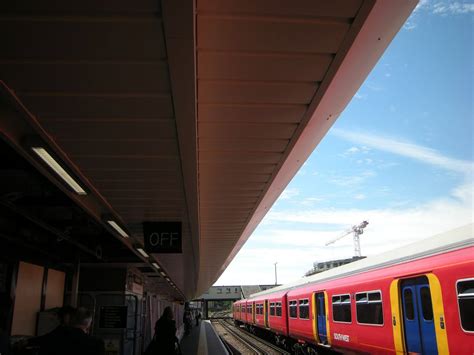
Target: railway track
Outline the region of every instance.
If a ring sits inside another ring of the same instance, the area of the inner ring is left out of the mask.
[[[212,320],[212,324],[218,334],[230,347],[231,352],[235,355],[239,354],[246,355],[288,355],[291,353],[279,348],[272,344],[263,340],[236,327],[228,320],[220,319]]]

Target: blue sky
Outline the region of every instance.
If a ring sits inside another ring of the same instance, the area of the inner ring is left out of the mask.
[[[369,224],[361,238],[362,255],[373,255],[469,223],[473,223],[473,119],[473,61],[474,3],[458,1],[430,1],[422,0],[388,48],[383,56],[332,128],[291,182],[259,226],[216,284],[265,284],[274,282],[274,263],[278,261],[278,282],[283,283],[298,279],[317,261],[350,257],[353,253],[352,237],[348,236],[330,247],[324,247],[325,243],[355,224],[368,220]]]

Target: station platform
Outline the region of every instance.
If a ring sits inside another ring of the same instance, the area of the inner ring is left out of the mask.
[[[209,320],[204,320],[199,323],[199,326],[192,327],[190,334],[183,337],[180,344],[182,353],[184,355],[229,355],[229,354],[224,345],[216,333]]]

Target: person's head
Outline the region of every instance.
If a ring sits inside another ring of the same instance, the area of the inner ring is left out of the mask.
[[[162,319],[163,318],[170,320],[173,320],[174,316],[172,310],[170,306],[166,306],[164,310],[162,315]]]
[[[73,307],[68,305],[59,309],[57,313],[58,318],[61,325],[69,325],[72,317],[76,311],[77,310]]]
[[[69,325],[74,328],[77,328],[82,330],[87,333],[91,325],[93,317],[92,312],[85,308],[81,307],[80,307],[72,314]]]

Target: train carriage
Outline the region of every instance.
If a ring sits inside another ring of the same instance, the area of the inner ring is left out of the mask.
[[[268,306],[269,304],[268,311],[269,327],[273,333],[277,336],[281,335],[287,337],[288,335],[287,310],[287,291],[283,291],[281,292],[277,292],[267,296]]]
[[[474,354],[474,253],[473,224],[451,232],[381,255],[369,258],[303,279],[291,285],[282,286],[253,295],[247,302],[258,304],[263,303],[264,314],[260,314],[258,319],[268,317],[268,329],[279,339],[281,329],[287,328],[286,344],[292,344],[308,354],[314,354],[318,346],[330,347],[344,352],[388,354],[400,353],[437,354]],[[282,316],[276,323],[271,313],[278,299],[282,301]],[[283,310],[283,303],[288,307]]]
[[[252,302],[248,301],[246,301],[245,304],[245,311],[246,309],[244,320],[245,318],[245,323],[249,324],[253,324],[253,306]]]
[[[268,315],[269,313],[267,312],[268,306],[268,300],[264,297],[257,298],[259,297],[252,299],[253,310],[254,309],[255,310],[252,324],[260,328],[267,328],[268,326]]]
[[[241,301],[236,301],[233,305],[233,317],[234,321],[242,321],[242,304],[245,304],[245,301],[239,300]]]

